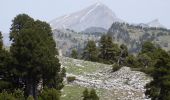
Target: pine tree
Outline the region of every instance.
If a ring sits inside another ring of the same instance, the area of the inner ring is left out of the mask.
[[[153,53],[155,62],[156,61],[154,65],[154,70],[152,74],[150,75],[153,77],[153,81],[150,82],[152,83],[147,84],[146,87],[147,91],[146,89],[146,95],[152,99],[153,100],[170,100],[170,72],[170,57],[168,53],[166,51],[159,48],[160,49],[158,49],[154,52]]]
[[[147,68],[152,66],[152,61],[151,57],[150,57],[146,54],[145,53],[143,54],[138,55],[138,60],[141,66],[145,68]]]
[[[90,40],[90,42],[89,40],[84,50],[83,55],[83,59],[91,61],[98,61],[98,47],[97,49],[95,41]]]
[[[120,53],[118,59],[118,65],[125,65],[125,61],[129,54],[128,55],[128,50],[127,45],[126,47],[123,43],[121,46],[120,44]]]
[[[118,57],[120,54],[120,50],[118,46],[118,45],[113,43],[112,37],[104,35],[104,36],[101,37],[100,44],[100,55],[99,56],[104,63],[107,63],[112,64],[118,61]]]
[[[147,53],[147,55],[148,55],[154,52],[157,48],[154,44],[148,41],[147,41],[142,44],[142,48],[141,53]]]
[[[12,69],[10,64],[12,60],[12,58],[9,52],[7,51],[3,48],[2,49],[3,45],[2,39],[2,35],[0,32],[0,91],[1,93],[4,89],[7,90],[15,90],[13,89],[13,85],[14,85],[16,84],[12,83],[14,81],[12,77],[13,77]]]
[[[126,59],[125,64],[126,62],[126,66],[131,67],[137,68],[139,65],[139,63],[137,59],[134,55],[129,55]]]
[[[71,55],[72,58],[77,59],[78,57],[78,53],[76,49],[73,49]]]
[[[103,35],[100,40],[100,58],[102,59],[106,59],[106,55],[105,57],[106,54],[106,50],[107,46],[106,42],[107,40],[107,36],[105,35]]]
[[[25,14],[21,14],[17,16],[16,16],[12,22],[13,22],[11,26],[10,39],[12,42],[10,50],[11,53],[13,58],[15,59],[15,63],[13,65],[16,71],[15,74],[18,79],[18,82],[20,86],[25,89],[25,92],[27,96],[31,95],[33,96],[35,100],[37,100],[38,91],[37,90],[38,85],[41,80],[43,81],[43,86],[46,86],[50,88],[58,88],[57,84],[58,85],[63,83],[62,82],[57,80],[60,75],[59,75],[61,70],[59,61],[56,55],[57,55],[56,46],[54,39],[53,41],[52,32],[50,26],[50,25],[45,22],[40,21],[38,20],[36,21],[32,18]]]

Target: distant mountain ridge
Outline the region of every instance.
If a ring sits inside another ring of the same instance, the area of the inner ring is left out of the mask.
[[[112,37],[116,43],[120,44],[124,44],[128,46],[129,50],[131,53],[135,53],[139,52],[144,41],[150,41],[161,47],[166,50],[170,50],[170,30],[169,30],[165,28],[152,26],[153,27],[143,27],[139,25],[132,25],[125,23],[113,23],[111,27],[108,32],[108,35]]]
[[[53,30],[54,35],[53,36],[56,41],[58,45],[58,47],[62,52],[64,56],[69,56],[71,52],[71,50],[76,48],[77,50],[82,51],[88,40],[93,40],[97,42],[95,43],[98,43],[102,35],[105,33],[112,36],[114,38],[113,40],[119,44],[124,44],[128,46],[130,52],[132,53],[136,53],[140,51],[142,43],[145,41],[151,41],[162,47],[167,50],[170,50],[170,39],[169,41],[170,35],[170,30],[166,29],[159,21],[160,20],[156,19],[152,21],[147,23],[133,24],[129,24],[126,22],[118,18],[114,12],[105,5],[101,3],[97,3],[95,4],[90,6],[80,11],[64,16],[55,19],[50,22],[50,24]]]
[[[50,24],[53,30],[54,29],[70,29],[74,30],[78,32],[83,31],[88,28],[93,27],[98,27],[106,29],[109,29],[113,22],[124,22],[120,19],[119,19],[113,11],[105,5],[99,2],[86,8],[80,11],[73,13],[72,13],[68,15],[62,16],[51,21],[50,20]]]
[[[148,27],[149,28],[150,27],[155,28],[153,27],[158,28],[167,28],[165,26],[160,23],[159,19],[155,19],[147,23],[143,23],[137,24],[135,26]]]
[[[150,27],[156,27],[165,28],[165,26],[164,26],[160,23],[158,19],[156,19],[146,24]]]

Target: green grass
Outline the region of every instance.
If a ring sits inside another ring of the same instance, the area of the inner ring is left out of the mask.
[[[82,100],[82,94],[85,88],[85,87],[74,85],[66,85],[63,89],[62,93],[61,100]],[[98,97],[99,95],[100,100],[116,100],[114,98],[113,91],[111,91],[103,89],[95,89],[97,93]],[[88,88],[89,91],[91,88]]]
[[[82,100],[81,97],[82,99],[81,95],[82,97],[82,92],[83,92],[85,88],[84,87],[76,86],[65,86],[62,93],[61,100]]]
[[[67,73],[75,75],[81,75],[83,76],[89,74],[98,73],[98,72],[103,70],[107,68],[110,68],[111,70],[111,66],[109,65],[93,62],[78,60],[67,58],[60,58],[60,60],[62,64],[66,69]],[[84,90],[87,87],[84,87],[76,85],[72,85],[66,84],[64,88],[63,89],[62,93],[61,100],[82,100],[82,94]],[[113,100],[115,99],[111,99],[113,98],[113,94],[112,93],[114,92],[104,89],[95,89],[100,99],[101,100]],[[95,78],[99,79],[97,77],[97,76]],[[88,88],[89,90],[92,88]]]
[[[66,67],[67,74],[68,73],[76,75],[86,75],[88,72],[88,74],[92,74],[92,73],[100,71],[105,68],[108,67],[112,68],[111,67],[111,66],[99,63],[92,62],[86,61],[75,60],[73,59],[67,58],[67,63],[64,63],[65,60],[64,59],[62,65]]]

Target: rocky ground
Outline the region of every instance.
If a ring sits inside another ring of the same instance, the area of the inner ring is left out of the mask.
[[[66,58],[60,57],[60,60],[63,67],[66,67],[67,72],[67,76],[75,76],[76,78],[77,79],[73,82],[65,85],[68,86],[76,86],[81,87],[94,88],[98,91],[100,99],[103,100],[145,100],[145,96],[144,94],[145,90],[144,87],[149,81],[150,83],[151,78],[147,76],[147,75],[141,72],[137,71],[133,71],[128,67],[123,67],[119,70],[115,72],[112,72],[111,67],[110,65],[100,64],[101,63],[96,63],[85,61],[72,59],[70,58]],[[67,93],[65,93],[64,96],[67,96]],[[80,98],[77,100],[81,100],[81,98]]]

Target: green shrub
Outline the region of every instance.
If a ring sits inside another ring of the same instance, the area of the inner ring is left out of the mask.
[[[85,89],[83,92],[83,97],[82,95],[83,99],[84,100],[99,100],[99,98],[95,90],[96,89],[91,89],[91,91],[87,91],[89,90],[86,88]]]
[[[74,76],[68,76],[67,78],[67,82],[72,82],[77,78]]]
[[[18,100],[11,94],[13,93],[9,93],[6,91],[2,91],[4,92],[0,93],[0,100]]]
[[[27,100],[34,100],[33,96],[29,96],[28,95]]]
[[[18,89],[13,92],[13,96],[18,100],[25,100],[24,93],[22,90]]]
[[[112,65],[112,70],[113,72],[117,71],[122,67],[116,63]]]
[[[60,97],[61,95],[60,91],[57,90],[53,88],[48,89],[50,88],[45,88],[40,95],[38,100],[60,100]]]

